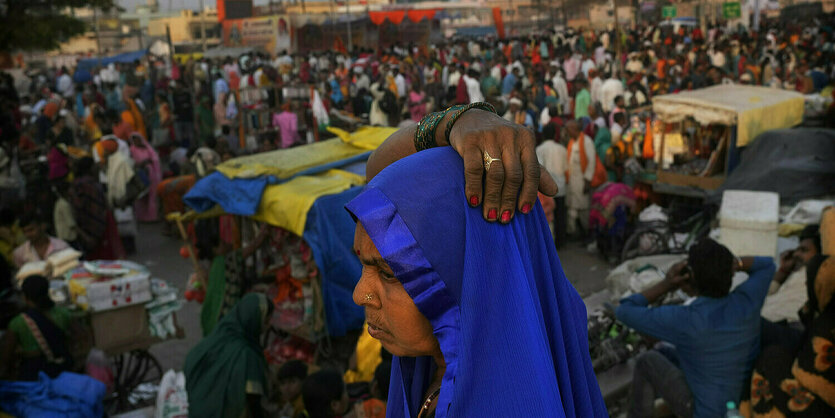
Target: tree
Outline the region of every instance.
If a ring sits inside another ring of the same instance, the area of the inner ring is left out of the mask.
[[[88,8],[94,8],[100,10],[111,10],[114,6],[114,0],[1,0],[0,5],[0,51],[10,52],[16,50],[51,50],[57,48],[61,42],[88,30],[85,22],[71,15],[69,11],[73,9]]]

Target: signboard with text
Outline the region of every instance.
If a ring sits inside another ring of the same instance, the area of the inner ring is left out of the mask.
[[[662,9],[662,17],[665,18],[675,18],[677,13],[676,6],[664,6]]]
[[[722,7],[723,13],[723,17],[726,19],[735,19],[741,17],[741,6],[739,2],[725,2]]]
[[[270,16],[245,19],[227,20],[222,23],[223,29],[223,45],[230,47],[242,46],[257,47],[269,53],[275,53],[286,49],[290,49],[291,43],[289,20],[286,16]]]

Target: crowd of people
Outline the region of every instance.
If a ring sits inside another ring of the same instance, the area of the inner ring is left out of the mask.
[[[488,102],[505,121],[528,128],[537,137],[536,157],[558,187],[553,219],[557,248],[571,236],[584,240],[590,233],[591,192],[600,182],[597,161],[605,168],[604,180],[629,184],[635,182],[629,161],[642,156],[643,114],[653,97],[730,82],[835,96],[835,35],[831,15],[815,25],[778,25],[766,22],[760,32],[711,24],[706,30],[668,25],[646,25],[623,31],[566,30],[513,39],[463,39],[439,45],[417,45],[374,51],[262,54],[174,62],[159,57],[95,68],[64,68],[29,72],[26,80],[16,80],[5,74],[0,82],[0,271],[0,291],[11,288],[13,271],[71,246],[90,259],[118,259],[136,250],[137,222],[158,222],[168,213],[184,210],[182,196],[220,163],[240,155],[296,146],[327,134],[324,127],[360,121],[371,125],[411,127],[427,115],[454,105]],[[706,243],[690,251],[691,292],[721,301],[663,314],[646,306],[683,283],[683,265],[660,287],[623,301],[618,316],[629,326],[678,345],[681,361],[656,353],[642,357],[634,391],[633,416],[648,416],[655,397],[664,397],[679,416],[719,414],[728,390],[740,392],[758,352],[758,315],[771,273],[767,260],[742,258],[737,268],[753,273],[748,285],[729,294],[729,271],[702,268],[730,256],[726,249]],[[189,390],[199,398],[217,401],[193,406],[226,416],[263,416],[262,397],[267,397],[264,356],[258,341],[270,304],[247,294],[231,307],[186,360]],[[286,416],[334,417],[355,409],[357,416],[378,416],[388,393],[381,385],[371,394],[378,401],[351,408],[341,373],[326,370],[310,374],[294,363],[279,371]],[[35,316],[57,336],[67,334],[48,325],[64,314],[44,299],[41,279],[22,287]],[[690,315],[711,318],[732,303],[735,317],[725,326],[710,320],[684,333],[679,323],[698,323]],[[21,321],[16,321],[20,344],[37,352]],[[707,377],[705,362],[736,365]],[[490,210],[484,217],[508,223],[511,215]],[[259,108],[271,111],[266,123],[248,113]],[[388,386],[388,373],[381,372],[374,383]],[[835,107],[829,107],[830,122],[835,120]],[[723,277],[718,284],[701,277]]]
[[[540,159],[561,187],[557,202],[557,242],[564,242],[566,234],[588,237],[590,192],[597,159],[606,167],[610,181],[633,182],[628,160],[641,154],[640,139],[633,141],[633,132],[647,130],[640,115],[654,96],[726,83],[750,84],[827,95],[833,81],[833,35],[830,21],[811,26],[765,24],[760,32],[712,25],[704,33],[700,28],[648,25],[622,31],[569,30],[510,40],[462,40],[441,45],[399,47],[383,51],[328,52],[305,55],[282,52],[273,57],[258,53],[218,60],[202,59],[176,63],[150,57],[139,62],[98,67],[31,72],[29,80],[4,79],[4,122],[0,180],[5,208],[21,207],[12,203],[27,195],[25,211],[55,207],[55,214],[42,212],[42,218],[54,218],[56,238],[93,253],[102,242],[114,243],[116,234],[122,236],[123,249],[113,250],[113,256],[132,251],[135,223],[159,220],[159,201],[164,213],[183,209],[180,197],[196,180],[222,161],[244,153],[284,148],[307,142],[325,126],[343,124],[347,114],[373,125],[400,126],[418,122],[425,114],[456,104],[486,101],[494,105],[505,119],[533,129],[541,140]],[[265,124],[274,129],[253,136],[254,141],[241,140],[242,125]],[[245,111],[258,108],[274,109],[267,122],[251,121]],[[109,186],[99,195],[81,168]],[[92,205],[98,209],[89,214],[81,208]]]

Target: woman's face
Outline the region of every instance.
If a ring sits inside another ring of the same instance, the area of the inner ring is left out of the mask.
[[[369,334],[380,341],[385,348],[394,355],[405,357],[436,355],[440,353],[439,343],[433,334],[431,324],[419,310],[400,282],[393,274],[392,270],[382,258],[379,252],[363,227],[358,222],[355,233],[354,248],[363,266],[362,275],[354,290],[353,299],[355,303],[365,308]]]

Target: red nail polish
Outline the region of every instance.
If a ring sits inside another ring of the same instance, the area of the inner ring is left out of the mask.
[[[488,220],[496,220],[497,216],[497,210],[495,209],[490,209],[488,213]]]
[[[470,205],[473,206],[477,206],[479,201],[478,197],[474,195],[470,199]]]
[[[528,203],[524,205],[523,206],[521,210],[524,214],[528,214],[530,212],[531,208],[531,204]]]
[[[510,221],[511,217],[511,213],[508,209],[508,211],[504,211],[502,214],[501,220],[505,223]]]

